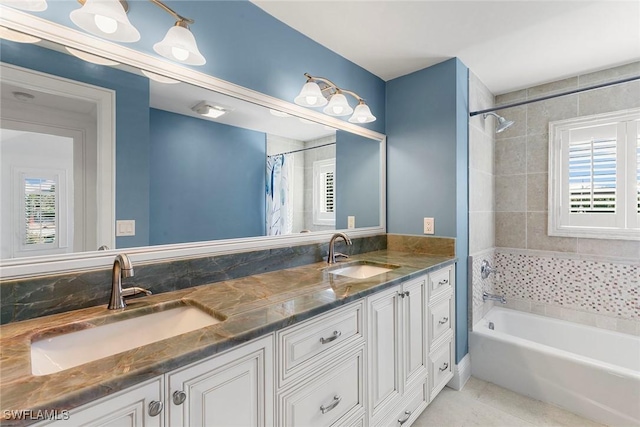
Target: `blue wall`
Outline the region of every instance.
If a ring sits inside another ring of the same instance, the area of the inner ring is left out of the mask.
[[[150,209],[153,214],[151,218],[150,237],[151,244],[164,244],[258,236],[265,235],[265,196],[266,134],[258,132],[159,110],[151,109],[151,176]]]
[[[197,40],[199,49],[208,61],[204,66],[191,68],[236,84],[291,102],[299,92],[305,81],[303,73],[327,77],[342,87],[356,92],[365,99],[377,121],[363,126],[384,133],[385,118],[385,84],[383,80],[282,23],[253,4],[244,0],[224,1],[170,0],[165,3],[182,15],[197,20],[190,28]],[[141,33],[141,41],[122,45],[157,56],[151,46],[160,41],[174,23],[174,19],[152,3],[144,1],[132,1],[128,15],[131,22]],[[70,20],[69,13],[80,6],[75,0],[50,2],[47,10],[34,15],[80,30]],[[351,104],[355,107],[355,100],[350,99]]]
[[[347,216],[355,216],[356,228],[379,226],[380,222],[379,208],[380,204],[380,142],[346,132],[338,130],[336,136],[336,229],[347,229]]]
[[[42,48],[34,45],[10,42],[4,40],[0,41],[0,61],[58,76],[114,90],[116,94],[116,219],[136,220],[136,236],[118,237],[115,242],[118,248],[144,246],[149,245],[149,88],[148,79],[108,67],[92,64],[68,55]]]
[[[466,265],[468,253],[468,184],[467,180],[468,148],[468,88],[467,79],[468,69],[456,58],[387,82],[386,127],[388,149],[387,166],[387,217],[389,233],[423,235],[423,217],[435,218],[435,236],[456,237],[456,254],[458,258],[456,284],[457,333],[456,362],[460,361],[468,351],[467,338],[467,276]]]

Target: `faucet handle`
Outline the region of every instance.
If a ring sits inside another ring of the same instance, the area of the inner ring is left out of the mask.
[[[152,292],[146,289],[139,287],[129,287],[131,288],[126,288],[122,289],[122,296],[125,297],[133,296],[139,294],[143,293],[147,295],[152,295]]]
[[[349,255],[338,252],[337,252],[333,255],[336,257],[349,258]]]

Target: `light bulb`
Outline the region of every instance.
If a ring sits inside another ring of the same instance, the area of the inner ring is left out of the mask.
[[[318,99],[318,98],[314,96],[306,96],[305,98],[307,103],[310,105],[315,105]]]
[[[107,34],[111,34],[115,33],[118,27],[118,24],[116,20],[110,17],[105,16],[101,15],[95,15],[94,20],[97,27],[103,32]]]
[[[182,61],[186,60],[189,56],[189,52],[185,49],[178,47],[173,46],[171,49],[172,54],[177,60]]]

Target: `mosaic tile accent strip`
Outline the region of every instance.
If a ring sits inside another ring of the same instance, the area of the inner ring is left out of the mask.
[[[504,295],[507,299],[512,298],[529,302],[533,305],[540,304],[613,317],[620,319],[628,319],[640,321],[640,261],[637,265],[626,263],[617,263],[613,261],[598,261],[590,259],[578,259],[574,257],[562,257],[555,255],[543,256],[509,252],[497,249],[494,262],[498,271],[495,283],[496,293]]]

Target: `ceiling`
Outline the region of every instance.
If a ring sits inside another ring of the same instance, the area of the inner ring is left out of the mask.
[[[640,0],[612,1],[530,1],[522,0],[500,1],[380,1],[362,0],[340,1],[306,0],[287,1],[273,0],[250,0],[255,4],[279,20],[386,81],[427,67],[456,56],[479,77],[495,95],[580,74],[640,60]]]

